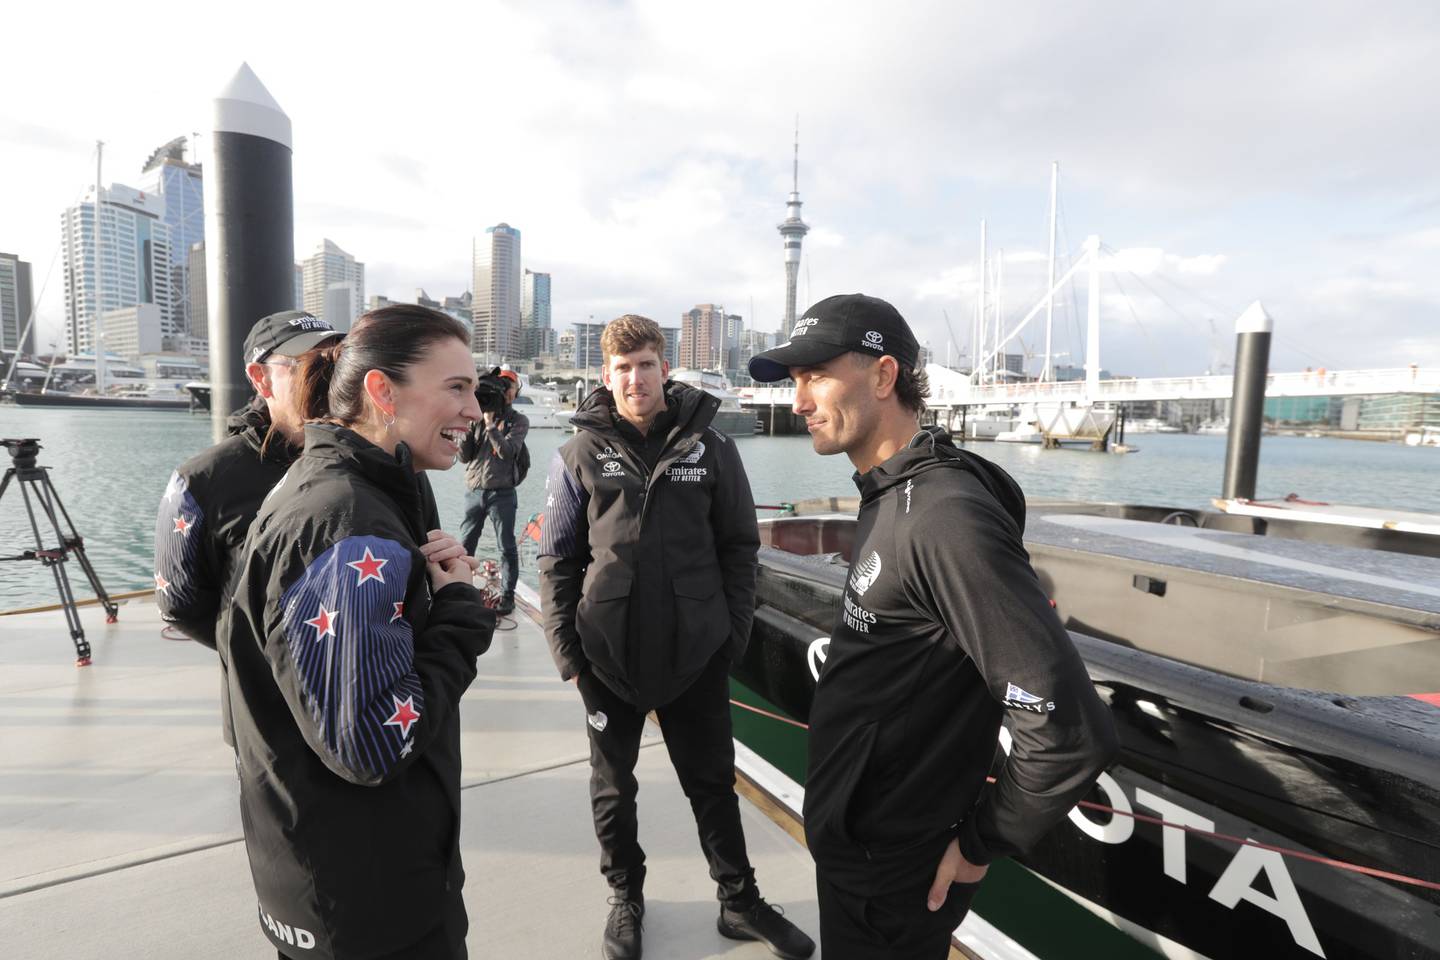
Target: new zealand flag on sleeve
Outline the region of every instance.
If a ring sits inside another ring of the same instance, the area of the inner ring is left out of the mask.
[[[216,585],[207,583],[210,574],[200,568],[202,563],[201,541],[206,532],[204,513],[189,489],[186,478],[175,471],[171,477],[159,507],[155,537],[155,565],[154,578],[157,602],[163,616],[185,618],[196,605],[202,590]],[[198,611],[199,615],[213,615],[214,611]]]
[[[310,564],[300,579],[285,591],[281,604],[285,643],[301,684],[301,695],[317,734],[332,760],[364,782],[380,779],[413,750],[415,727],[424,722],[425,704],[421,684],[413,669],[414,652],[412,630],[404,615],[404,600],[412,562],[410,550],[395,541],[371,536],[351,536],[330,547]]]

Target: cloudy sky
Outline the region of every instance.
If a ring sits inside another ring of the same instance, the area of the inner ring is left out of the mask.
[[[1440,365],[1440,127],[1432,107],[1440,81],[1440,6],[1432,3],[1072,2],[1067,4],[653,2],[348,4],[340,14],[310,4],[249,2],[220,17],[206,3],[144,15],[55,4],[9,13],[0,70],[1,249],[33,262],[44,340],[60,335],[59,215],[94,179],[93,141],[106,141],[106,181],[134,184],[150,150],[172,137],[208,130],[209,100],[246,60],[294,120],[297,257],[328,236],[367,264],[367,295],[455,294],[469,287],[472,237],[502,219],[522,230],[524,264],[553,274],[555,325],[640,311],[670,325],[695,302],[719,302],[769,331],[779,327],[784,288],[780,238],[795,116],[800,115],[800,187],[811,232],[805,241],[801,301],[858,289],[894,301],[940,358],[966,350],[976,297],[980,219],[1005,260],[1002,308],[1013,323],[1043,292],[1050,161],[1061,162],[1061,249],[1076,257],[1089,233],[1104,241],[1102,365],[1120,374],[1171,375],[1200,372],[1233,354],[1233,319],[1258,298],[1276,319],[1275,369]],[[1061,296],[1054,349],[1080,362],[1085,284]],[[1037,355],[1044,336],[1032,328],[1022,340]]]

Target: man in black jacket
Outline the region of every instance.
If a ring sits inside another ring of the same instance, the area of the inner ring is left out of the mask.
[[[513,407],[513,403],[521,388],[519,376],[512,370],[500,370],[497,377],[507,384],[502,408],[496,409],[482,401],[482,418],[474,423],[461,442],[458,460],[465,465],[466,500],[460,540],[469,554],[474,555],[488,518],[493,521],[501,558],[500,569],[503,590],[497,614],[512,614],[519,567],[518,549],[515,535],[515,521],[518,501],[516,489],[522,480],[521,472],[529,427],[528,418]]]
[[[228,418],[229,437],[184,462],[173,473],[158,509],[154,551],[156,600],[163,619],[197,642],[216,649],[216,623],[224,598],[229,596],[240,567],[240,551],[260,504],[298,455],[303,438],[303,424],[295,402],[297,358],[312,348],[344,335],[327,322],[300,311],[287,311],[262,318],[252,328],[245,341],[246,375],[257,392],[251,403]],[[229,709],[222,703],[223,736],[233,746]],[[229,694],[223,678],[227,665],[222,654],[222,702]]]
[[[591,798],[603,872],[613,891],[602,951],[609,960],[640,958],[645,858],[637,839],[635,763],[647,711],[656,711],[673,765],[694,812],[721,906],[717,929],[728,938],[762,940],[780,957],[808,958],[814,943],[759,896],[747,854],[734,789],[734,755],[728,694],[728,665],[747,644],[754,608],[758,531],[747,477],[733,441],[710,425],[720,401],[705,392],[667,380],[663,335],[654,321],[629,314],[610,323],[602,335],[605,386],[590,395],[571,420],[578,433],[557,452],[550,468],[540,561],[546,633],[562,679],[575,681],[585,705],[591,749]]]
[[[809,760],[804,807],[806,838],[815,861],[825,958],[943,958],[992,859],[1024,853],[1080,800],[1117,748],[1113,724],[1029,562],[1022,540],[1026,501],[1006,471],[955,446],[940,428],[916,429],[928,388],[910,327],[889,303],[857,294],[826,298],[806,311],[785,343],[750,360],[750,372],[756,381],[795,380],[794,412],[805,418],[817,454],[848,454],[862,496],[849,575],[810,714]],[[1003,716],[1008,714],[1014,744],[994,787],[985,789]]]

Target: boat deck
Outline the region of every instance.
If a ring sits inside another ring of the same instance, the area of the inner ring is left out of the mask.
[[[1049,512],[1038,506],[1027,517],[1025,536],[1027,545],[1070,550],[1168,566],[1250,582],[1265,587],[1282,587],[1328,595],[1339,603],[1382,604],[1415,620],[1433,623],[1440,614],[1440,559],[1296,540],[1249,535],[1083,513]]]
[[[0,617],[0,721],[5,730],[0,767],[0,934],[7,958],[274,958],[258,927],[234,790],[233,755],[220,739],[215,654],[195,643],[163,640],[158,612],[148,600],[124,603],[118,624],[106,625],[98,606],[82,610],[95,663],[79,670],[59,612]],[[462,707],[465,888],[472,957],[561,958],[596,956],[608,907],[588,805],[588,748],[578,694],[558,680],[540,629],[522,614],[517,629],[498,634]],[[649,872],[645,942],[650,956],[686,959],[758,960],[771,954],[758,944],[727,941],[716,933],[714,889],[696,841],[694,823],[655,728],[646,731],[637,772],[641,785],[641,838],[647,849]],[[806,851],[757,807],[742,802],[742,819],[763,893],[813,936],[819,933],[812,864]]]

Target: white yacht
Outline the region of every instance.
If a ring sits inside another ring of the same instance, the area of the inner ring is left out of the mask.
[[[705,371],[688,368],[679,368],[670,370],[671,380],[704,390],[720,399],[721,403],[712,424],[715,428],[732,437],[751,436],[757,432],[757,417],[754,412],[745,410],[741,405],[739,395],[725,376],[717,371]]]

